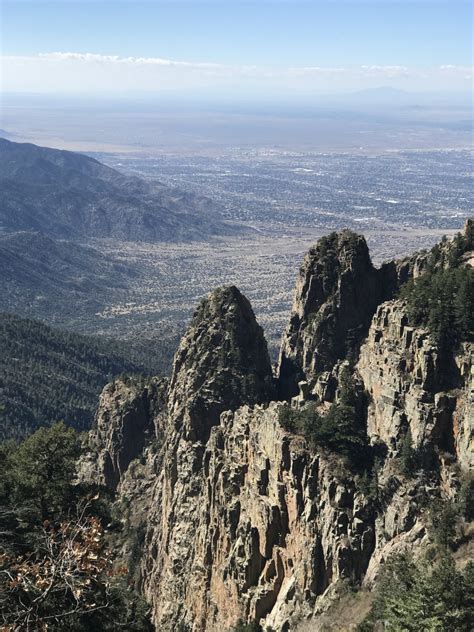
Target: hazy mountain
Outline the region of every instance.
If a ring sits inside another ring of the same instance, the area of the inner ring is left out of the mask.
[[[128,177],[88,156],[72,152],[41,147],[27,143],[15,143],[2,138],[0,142],[0,231],[37,231],[53,237],[80,240],[114,237],[121,240],[142,241],[177,241],[203,238],[212,235],[235,233],[239,228],[222,220],[215,205],[208,199],[162,185],[151,184],[135,177]]]

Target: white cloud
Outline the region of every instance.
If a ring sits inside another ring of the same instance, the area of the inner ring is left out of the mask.
[[[272,90],[283,92],[292,91],[305,92],[361,89],[374,87],[387,80],[395,87],[411,90],[452,89],[464,89],[472,74],[471,67],[446,64],[424,68],[401,65],[324,66],[320,65],[284,66],[268,66],[228,64],[171,59],[158,57],[140,57],[71,52],[51,52],[28,56],[8,56],[0,57],[3,91],[39,91],[110,92],[140,90],[153,91],[207,89],[217,91],[231,90],[256,94]]]
[[[412,75],[414,71],[410,71],[409,67],[398,65],[362,65],[361,70],[369,75],[375,75],[387,77],[389,78],[401,76],[408,76]]]
[[[447,75],[463,77],[465,79],[472,79],[473,75],[473,69],[471,66],[461,65],[455,65],[447,64],[439,66],[439,69],[442,74],[446,76]]]
[[[115,55],[105,55],[90,53],[58,52],[50,53],[39,53],[37,57],[47,60],[54,61],[67,61],[90,62],[136,65],[152,65],[170,67],[170,66],[192,68],[225,68],[221,64],[201,62],[193,62],[173,60],[163,58],[149,57],[122,57]]]

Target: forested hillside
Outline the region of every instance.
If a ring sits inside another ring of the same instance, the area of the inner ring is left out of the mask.
[[[466,265],[471,258],[474,247],[474,230],[472,222],[467,222],[464,234],[458,233],[451,242],[446,239],[433,247],[428,256],[425,273],[415,279],[411,279],[401,288],[401,296],[407,300],[407,308],[410,321],[413,325],[427,327],[438,344],[448,349],[462,341],[472,341],[474,337],[474,272],[471,265]]]
[[[88,428],[92,420],[100,391],[111,378],[122,373],[151,373],[147,360],[131,360],[127,350],[122,344],[51,328],[37,321],[21,318],[3,312],[0,316],[0,439],[22,437],[38,427],[62,420],[79,430]]]
[[[64,240],[56,240],[37,232],[4,233],[0,232],[0,311],[17,313],[33,318],[44,319],[53,324],[59,323],[71,326],[78,318],[86,316],[90,318],[113,301],[125,296],[130,283],[137,273],[132,266],[120,264],[90,247]]]

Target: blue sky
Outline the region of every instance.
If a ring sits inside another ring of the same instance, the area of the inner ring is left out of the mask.
[[[369,2],[329,0],[302,2],[296,0],[255,2],[222,0],[218,2],[132,1],[65,0],[58,2],[2,0],[2,49],[5,90],[16,89],[38,89],[40,72],[47,90],[70,86],[71,72],[86,81],[85,88],[99,89],[105,77],[107,89],[113,90],[113,83],[102,66],[115,65],[112,74],[115,82],[131,89],[173,89],[173,74],[161,64],[150,62],[132,77],[130,57],[186,62],[188,66],[174,66],[175,86],[220,86],[225,89],[225,67],[232,76],[233,86],[236,82],[252,92],[261,80],[273,89],[295,86],[299,90],[354,88],[389,83],[410,89],[422,84],[425,88],[466,89],[472,52],[470,2],[436,0],[391,2],[384,0]],[[48,59],[50,53],[74,53],[76,57]],[[297,73],[298,68],[316,68],[310,78]],[[214,70],[204,68],[205,63],[216,64]],[[19,67],[24,79],[18,78]]]

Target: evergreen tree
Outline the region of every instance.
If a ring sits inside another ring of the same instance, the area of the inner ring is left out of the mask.
[[[459,513],[458,508],[453,502],[448,501],[436,500],[432,505],[430,512],[431,522],[431,529],[433,533],[435,541],[442,549],[447,549],[451,546],[456,530],[456,524]]]
[[[454,312],[455,326],[459,333],[462,340],[471,340],[474,332],[474,274],[474,273],[459,274],[459,286],[454,299]]]
[[[464,267],[451,269],[440,269],[430,270],[419,278],[407,282],[401,289],[400,296],[407,301],[407,311],[412,325],[427,327],[435,341],[442,350],[448,350],[461,341],[474,339],[474,270]]]
[[[6,489],[11,503],[17,506],[28,503],[38,511],[43,519],[58,513],[66,508],[72,497],[73,490],[71,484],[75,471],[75,464],[80,451],[79,441],[76,432],[60,422],[49,428],[42,428],[32,435],[6,456],[2,476],[4,489]]]
[[[457,497],[457,504],[460,514],[466,521],[470,521],[474,520],[474,478],[470,475],[468,475],[463,478]]]
[[[451,556],[445,555],[434,565],[426,561],[414,562],[408,555],[398,555],[387,562],[377,587],[376,596],[370,613],[357,628],[358,632],[367,632],[381,629],[382,624],[385,629],[403,632],[417,632],[424,630],[431,632],[468,632],[472,631],[474,565],[469,564],[463,572],[457,570]]]
[[[466,252],[474,250],[474,223],[473,219],[468,219],[465,224],[464,241],[464,249]]]

